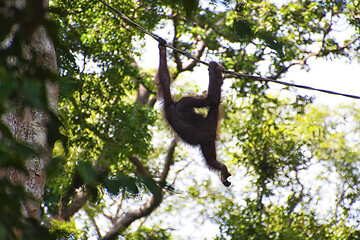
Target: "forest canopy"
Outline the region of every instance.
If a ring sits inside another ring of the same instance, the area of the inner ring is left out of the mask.
[[[295,87],[278,85],[249,77],[236,77],[224,72],[217,150],[219,161],[226,163],[232,175],[230,188],[223,187],[218,174],[207,169],[199,150],[181,141],[165,121],[155,79],[159,57],[156,50],[147,47],[155,41],[98,0],[84,1],[53,0],[48,1],[5,1],[0,4],[0,70],[0,203],[0,239],[166,239],[359,239],[360,184],[359,171],[360,104],[330,106],[315,104],[313,95],[300,94]],[[172,47],[185,52],[205,62],[216,61],[228,71],[292,83],[286,76],[293,71],[312,71],[310,62],[338,60],[358,64],[360,55],[360,0],[340,1],[205,1],[159,1],[111,0],[109,4],[149,32],[158,34]],[[207,67],[167,47],[169,69],[172,80],[171,92],[177,100],[186,95],[202,95],[208,83]],[[145,59],[145,51],[155,52],[150,59]],[[154,62],[153,68],[146,67],[144,61]],[[343,72],[340,65],[334,72]]]

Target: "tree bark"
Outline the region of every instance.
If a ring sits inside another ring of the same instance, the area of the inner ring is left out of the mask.
[[[25,218],[39,218],[40,207],[46,179],[46,168],[52,155],[52,149],[47,140],[47,124],[50,120],[50,116],[44,111],[36,110],[24,105],[18,105],[17,109],[13,109],[5,114],[1,119],[10,129],[16,141],[23,143],[31,147],[36,154],[26,161],[25,165],[27,174],[17,170],[11,169],[2,170],[2,173],[6,175],[14,184],[19,184],[23,185],[25,189],[33,198],[22,203],[22,208]],[[41,65],[46,69],[56,73],[57,69],[56,56],[53,44],[46,31],[45,27],[40,25],[33,25],[34,29],[28,31],[32,35],[27,37],[30,39],[29,44],[24,46],[22,53],[26,59],[35,59],[37,64]],[[58,85],[48,81],[45,83],[49,109],[55,114],[57,114],[58,94]],[[33,11],[34,23],[39,19],[49,16],[44,16],[45,11],[48,7],[48,0],[35,0],[29,4],[33,4]],[[6,14],[5,11],[13,7],[23,10],[27,4],[25,0],[18,1],[6,0],[5,8],[1,14]],[[11,39],[12,36],[7,36]]]

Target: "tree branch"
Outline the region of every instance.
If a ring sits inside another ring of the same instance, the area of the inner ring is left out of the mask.
[[[60,214],[60,219],[65,219],[63,220],[68,221],[70,218],[72,216],[80,209],[85,205],[89,197],[88,197],[84,188],[81,188],[75,195],[71,204],[62,208]]]
[[[78,211],[85,205],[89,198],[89,197],[86,191],[86,187],[83,181],[77,173],[76,173],[67,193],[64,198],[62,202],[62,208],[60,211],[60,216],[56,216],[55,219],[63,219],[67,221]],[[106,164],[101,164],[102,160],[104,156],[104,149],[98,158],[95,167],[98,176],[100,180],[107,175],[111,168]],[[70,205],[68,204],[69,200],[72,196],[73,198]]]
[[[174,31],[173,42],[172,41],[173,47],[178,48],[178,33],[177,29],[179,25],[179,14],[173,14],[172,20],[173,20]],[[182,68],[182,62],[180,58],[180,54],[176,51],[173,52],[173,53],[175,60],[175,61],[177,68],[177,72],[181,72]]]
[[[206,44],[204,41],[200,41],[200,43],[198,44],[196,52],[194,56],[195,58],[200,59],[207,45]],[[184,71],[192,70],[196,65],[197,63],[198,62],[193,59],[189,59],[185,65],[183,66],[181,70]],[[206,33],[210,32],[210,30]]]
[[[90,220],[94,226],[97,234],[99,239],[100,237],[101,239],[101,233],[99,228],[94,217],[92,217],[94,216],[90,217]]]
[[[116,221],[107,233],[102,239],[111,239],[117,236],[121,230],[126,228],[132,223],[137,220],[150,214],[159,206],[162,201],[162,195],[160,201],[152,195],[147,202],[137,209],[126,213],[120,218]],[[177,143],[177,137],[171,143],[168,152],[164,165],[163,170],[160,176],[159,187],[163,189],[170,169],[170,165],[173,163],[174,153]],[[143,168],[142,163],[135,158],[132,158],[131,161],[137,166],[138,170]],[[141,164],[141,168],[140,165],[138,165]]]
[[[322,50],[323,47],[320,48],[318,52],[311,52],[306,56],[302,59],[295,61],[289,64],[289,66],[285,67],[278,72],[277,74],[270,77],[268,78],[273,79],[278,79],[281,75],[281,74],[285,73],[292,67],[296,65],[300,65],[302,66],[307,65],[307,60],[312,57],[322,57],[330,53],[340,51],[348,48],[353,44],[360,39],[360,37],[358,37],[348,42],[342,46],[335,49],[323,51]]]
[[[152,177],[151,176],[150,172],[146,169],[140,160],[134,155],[130,158],[130,161],[135,165],[136,169],[136,170],[140,175],[148,177]]]

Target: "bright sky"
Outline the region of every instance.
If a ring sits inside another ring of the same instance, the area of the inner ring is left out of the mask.
[[[293,66],[282,80],[282,81],[291,82],[312,87],[343,93],[355,95],[360,95],[360,63],[355,61],[351,63],[344,59],[325,60],[321,59],[311,58],[307,61],[311,71],[301,70],[299,66]],[[350,98],[308,90],[300,89],[296,89],[299,93],[317,97],[316,98],[315,103],[335,106],[341,103],[347,104],[354,103],[360,103],[360,99],[358,100]],[[150,37],[146,36],[146,43],[145,52],[142,58],[141,66],[147,69],[158,67],[158,51],[157,42]],[[194,72],[185,74],[193,79],[199,80],[198,85],[206,88],[208,83],[207,70],[207,66],[201,66],[196,68]],[[275,90],[275,92],[280,93],[276,90],[283,88],[283,86],[278,84],[270,84],[271,88]],[[281,93],[285,93],[288,91],[281,91]],[[169,65],[174,64],[169,61]],[[165,35],[158,34],[163,37]]]
[[[342,93],[356,95],[360,96],[360,63],[355,61],[350,63],[345,59],[324,60],[312,57],[307,61],[311,71],[301,70],[299,65],[292,67],[286,74],[285,78],[279,80],[322,89],[329,90]],[[360,103],[360,99],[355,99],[308,90],[298,89],[298,93],[316,97],[315,103],[333,106],[340,104]],[[145,53],[142,57],[143,62],[142,67],[146,68],[157,68],[158,64],[158,51],[157,42],[146,34],[146,42]],[[333,27],[336,38],[340,43],[347,39],[353,34],[353,30],[348,27],[346,21],[338,21]],[[206,66],[200,65],[189,77],[189,73],[185,73],[187,77],[196,80],[200,80],[197,84],[205,89],[207,88],[208,80],[207,76],[208,72]],[[166,40],[173,28],[166,27],[155,32]],[[284,86],[277,84],[270,84],[271,87],[278,95],[280,92],[275,89],[280,89]],[[292,0],[271,0],[277,5],[281,5]],[[202,0],[201,4],[209,8],[209,0]],[[217,4],[216,9],[225,7],[221,4]],[[286,91],[281,91],[281,93],[287,95]],[[170,65],[175,63],[167,63]]]
[[[308,60],[310,71],[301,70],[299,66],[292,67],[281,81],[291,82],[316,88],[324,89],[349,94],[360,95],[360,64],[357,62],[348,63],[343,59],[336,59],[332,61],[328,61],[312,58]],[[146,35],[145,37],[146,43],[142,57],[139,66],[145,69],[157,69],[159,61],[157,41]],[[327,94],[309,90],[297,89],[299,93],[311,96],[316,96],[315,103],[328,105],[334,107],[339,104],[344,103],[348,104],[353,103],[358,103],[360,107],[360,100]],[[214,236],[219,230],[208,222],[205,222],[201,232],[189,219],[184,219],[183,226],[178,234],[185,236],[192,236],[193,238],[204,236],[204,230],[206,229],[206,236]],[[206,89],[208,84],[208,72],[206,66],[202,65],[196,68],[194,72],[189,72],[185,73],[186,78],[189,78],[202,88]],[[275,84],[270,85],[276,94],[284,94],[285,97],[288,91],[278,91],[285,86]],[[166,39],[169,35],[167,30],[163,30],[155,32],[160,36]],[[174,62],[169,62],[169,65],[174,65]]]
[[[310,71],[300,70],[300,66],[293,66],[281,81],[291,82],[302,85],[348,94],[356,95],[360,96],[360,63],[355,61],[351,63],[344,59],[325,60],[321,59],[317,59],[313,57],[308,60]],[[185,238],[191,236],[195,239],[197,238],[202,239],[206,236],[211,238],[219,232],[218,228],[208,221],[204,221],[204,226],[199,226],[193,223],[191,218],[186,218],[181,221],[181,227],[172,233],[176,236],[181,236]],[[295,89],[298,93],[316,97],[315,104],[324,104],[335,108],[339,104],[346,104],[357,103],[360,107],[360,100],[308,90],[300,89]],[[140,66],[146,69],[157,69],[159,61],[157,42],[150,37],[146,36],[146,45],[144,49],[144,54]],[[206,66],[202,65],[196,68],[194,72],[186,72],[183,77],[193,81],[202,88],[206,89],[208,84],[208,72]],[[271,89],[277,94],[284,96],[295,96],[294,92],[293,94],[289,95],[289,91],[278,91],[285,86],[277,84],[270,84]],[[155,33],[165,38],[169,35],[167,31],[163,30]],[[233,176],[232,181],[236,182],[235,177],[242,177],[240,176]],[[177,84],[183,83],[180,78]],[[167,64],[174,66],[172,61]],[[184,216],[177,216],[178,220]],[[195,210],[194,214],[198,214]],[[184,212],[187,212],[184,208]]]
[[[332,61],[326,61],[322,59],[310,59],[308,63],[310,67],[310,71],[308,72],[294,67],[286,76],[285,80],[290,81],[292,80],[296,83],[313,87],[348,94],[356,95],[360,96],[360,64],[357,62],[348,63],[343,59],[336,59]],[[360,103],[360,100],[318,92],[299,89],[299,93],[305,93],[312,96],[316,96],[316,100],[315,103],[330,105],[334,106],[340,103]]]

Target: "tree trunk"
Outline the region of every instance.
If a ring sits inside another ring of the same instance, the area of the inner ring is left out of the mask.
[[[47,134],[47,124],[50,120],[50,116],[44,111],[36,110],[32,109],[28,106],[19,104],[16,109],[12,109],[3,116],[2,121],[8,126],[17,142],[24,143],[31,147],[36,154],[26,161],[25,166],[28,174],[12,169],[8,169],[1,171],[15,184],[20,184],[24,186],[25,190],[33,196],[32,200],[28,200],[22,203],[22,209],[25,217],[38,219],[39,213],[46,177],[46,167],[52,155],[52,147],[48,143]],[[23,49],[22,54],[28,59],[36,59],[36,63],[53,72],[57,71],[56,55],[53,44],[46,31],[45,27],[40,25],[34,25],[33,31],[29,31],[32,35],[27,37],[31,40]],[[55,114],[57,114],[58,94],[58,85],[48,81],[45,83],[49,109]],[[32,6],[34,21],[35,23],[44,18],[44,12],[48,7],[48,0],[33,0],[29,2]],[[5,0],[5,7],[0,14],[7,14],[7,9],[11,15],[10,9],[14,7],[20,10],[24,9],[26,5],[26,0],[17,1]],[[15,27],[14,34],[19,31]],[[13,36],[8,36],[10,40]]]

